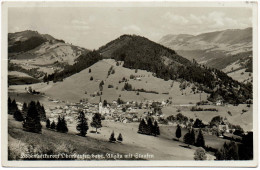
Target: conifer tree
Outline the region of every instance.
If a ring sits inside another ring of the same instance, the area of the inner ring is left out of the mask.
[[[43,121],[47,120],[46,119],[46,115],[45,110],[43,105],[41,105],[39,101],[37,101],[36,106],[36,107],[40,115],[40,119]]]
[[[183,140],[184,138],[184,143],[188,144],[188,147],[190,145],[194,145],[195,141],[195,134],[193,128],[192,130],[188,132],[185,134]]]
[[[26,102],[23,103],[22,111],[24,115],[26,115],[28,111],[28,107]]]
[[[46,128],[50,128],[51,127],[50,122],[49,118],[48,120],[47,118],[46,124]]]
[[[110,142],[114,143],[116,140],[114,136],[114,131],[113,131],[110,136],[109,141]]]
[[[13,116],[16,121],[24,121],[24,119],[22,113],[18,110],[14,112]]]
[[[117,141],[122,142],[123,140],[122,134],[120,132],[118,138],[117,136]]]
[[[155,136],[160,135],[160,131],[157,121],[155,121],[153,127],[153,135]]]
[[[60,132],[65,133],[69,132],[68,131],[67,125],[64,115],[61,119],[61,126],[60,124],[61,127]]]
[[[91,127],[92,127],[96,128],[96,132],[97,134],[97,129],[102,127],[101,120],[101,114],[97,113],[96,112],[94,116],[93,116],[91,124],[90,123]]]
[[[54,121],[51,123],[50,129],[51,128],[52,129],[56,129],[56,125]]]
[[[152,121],[150,117],[147,122],[147,127],[146,134],[148,135],[152,135],[152,131],[154,127]]]
[[[107,104],[107,100],[104,100],[103,103],[103,107],[106,107],[108,103]]]
[[[42,121],[46,120],[46,114],[44,106],[42,104],[41,109],[41,120],[44,120]]]
[[[190,140],[191,138],[190,131],[186,133],[183,138],[184,143],[188,144],[189,147],[190,143]]]
[[[8,110],[11,108],[11,104],[12,102],[10,97],[8,97]],[[10,112],[8,112],[8,113],[9,113]]]
[[[26,118],[23,124],[23,129],[26,131],[38,133],[41,133],[41,129],[42,127],[40,121],[40,117],[36,107],[36,105],[34,101],[31,101],[29,105],[29,106]]]
[[[191,145],[194,145],[195,143],[195,133],[193,128],[191,131]]]
[[[8,107],[8,113],[12,115],[18,110],[18,109],[15,99],[11,102],[10,107],[9,109]]]
[[[59,115],[58,120],[56,127],[56,130],[59,132],[65,133],[68,132],[67,124],[64,116],[62,117],[61,118]]]
[[[146,120],[142,119],[139,125],[138,132],[139,133],[144,134],[146,129],[146,125],[147,126],[145,121]]]
[[[177,126],[176,132],[176,136],[178,139],[179,141],[179,137],[180,138],[182,134],[181,133],[181,128],[179,124]]]
[[[205,142],[203,134],[201,129],[200,129],[196,142],[196,146],[201,147],[205,148],[203,147],[205,147]]]
[[[79,135],[84,137],[86,135],[89,128],[88,126],[87,119],[86,120],[85,115],[83,111],[80,111],[79,114],[78,119],[78,123],[76,128],[79,132]]]

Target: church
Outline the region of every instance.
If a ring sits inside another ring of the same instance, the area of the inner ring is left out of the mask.
[[[100,96],[99,107],[99,112],[101,115],[108,114],[110,112],[107,106],[104,106],[103,108],[103,104]]]

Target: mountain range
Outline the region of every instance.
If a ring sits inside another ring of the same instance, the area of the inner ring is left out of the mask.
[[[220,31],[205,33],[197,35],[180,34],[178,35],[169,34],[163,37],[159,41],[159,43],[165,46],[174,50],[179,54],[184,57],[192,61],[194,58],[198,63],[209,67],[216,68],[223,71],[233,78],[241,82],[252,82],[252,41],[252,28],[248,28],[244,29],[231,29]]]
[[[91,66],[101,60],[113,59],[116,64],[120,62],[120,66],[128,69],[130,71],[124,71],[126,77],[130,77],[131,70],[139,71],[137,70],[144,70],[152,74],[151,78],[155,77],[164,81],[169,81],[178,82],[180,91],[182,91],[189,87],[194,86],[193,90],[204,92],[208,94],[208,100],[215,101],[220,99],[226,102],[235,104],[238,103],[245,103],[248,99],[252,99],[252,85],[241,83],[233,79],[223,72],[217,69],[198,64],[195,60],[191,61],[183,57],[176,51],[152,41],[144,37],[133,35],[123,35],[101,47],[96,51],[91,51],[66,43],[62,40],[56,39],[48,35],[42,35],[33,31],[24,31],[24,32],[9,34],[8,37],[9,42],[8,46],[9,56],[9,72],[22,72],[28,74],[36,79],[46,82],[53,81],[54,83],[59,82],[64,84],[71,77],[77,74],[86,73]],[[136,91],[151,92],[149,89],[140,89],[126,88],[135,93]],[[110,75],[111,71],[105,69],[98,74]],[[86,87],[80,86],[82,93]],[[86,80],[80,76],[83,82],[92,80]],[[142,88],[150,88],[144,86]]]
[[[67,43],[62,40],[57,39],[47,34],[41,34],[36,31],[27,30],[22,32],[10,33],[8,35],[8,52],[9,66],[13,66],[11,67],[16,69],[12,71],[22,70],[27,73],[31,76],[35,78],[42,78],[45,73],[49,73],[48,74],[63,70],[66,65],[70,65],[74,64],[75,60],[82,54],[87,53],[89,50]]]

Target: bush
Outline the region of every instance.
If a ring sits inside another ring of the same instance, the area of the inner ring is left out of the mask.
[[[113,88],[115,86],[111,85],[108,85],[108,88]]]
[[[206,152],[201,146],[200,148],[196,149],[195,153],[194,154],[194,160],[206,160],[207,159]]]

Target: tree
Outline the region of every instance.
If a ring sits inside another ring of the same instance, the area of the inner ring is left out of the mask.
[[[92,75],[90,78],[90,81],[94,80],[93,79]]]
[[[22,113],[18,110],[14,112],[13,116],[16,121],[24,121],[24,119]]]
[[[205,126],[202,121],[203,120],[197,119],[196,119],[193,125],[194,128],[204,128]]]
[[[58,121],[56,125],[56,129],[59,133],[61,131],[62,127],[61,117],[59,115],[58,120]]]
[[[46,128],[50,128],[51,127],[50,122],[49,118],[48,120],[47,118],[46,124]]]
[[[105,99],[103,102],[103,107],[106,107],[108,103],[107,102]]]
[[[207,159],[206,152],[203,148],[199,147],[201,148],[196,149],[195,153],[194,154],[194,160],[206,160]]]
[[[138,132],[139,133],[144,134],[146,130],[147,126],[146,128],[147,125],[144,119],[142,119],[139,125]]]
[[[26,131],[38,133],[41,133],[41,129],[42,127],[40,121],[40,116],[37,110],[36,105],[34,101],[31,101],[29,105],[29,106],[26,118],[23,124],[23,129]]]
[[[194,145],[195,139],[195,134],[193,128],[192,130],[188,132],[185,134],[183,140],[184,138],[184,143],[188,144],[188,147],[190,145]]]
[[[181,128],[179,124],[177,126],[176,133],[175,134],[179,141],[179,137],[180,138],[182,134],[181,133]]]
[[[12,102],[10,97],[8,97],[8,109],[11,108],[11,104]],[[9,113],[9,112],[8,111],[8,113]]]
[[[67,125],[64,115],[61,119],[60,115],[58,119],[57,128],[56,126],[57,131],[64,133],[67,133],[68,131]]]
[[[101,114],[97,113],[96,112],[92,119],[91,126],[92,127],[96,128],[96,132],[97,134],[97,129],[102,127],[101,120]]]
[[[103,89],[104,81],[102,80],[99,85],[99,88],[101,92]]]
[[[154,128],[151,118],[149,118],[147,122],[147,127],[146,134],[148,135],[152,135],[153,129]]]
[[[8,113],[12,115],[18,110],[18,109],[15,99],[10,103],[10,107],[8,109]]]
[[[191,136],[190,144],[193,145],[195,144],[195,133],[193,128],[191,131],[191,135],[190,138]]]
[[[79,135],[85,137],[85,135],[86,135],[89,128],[88,126],[87,119],[86,120],[85,115],[83,111],[80,111],[79,114],[78,118],[76,119],[78,119],[78,123],[76,128],[79,132]]]
[[[23,114],[26,114],[28,110],[28,107],[26,102],[24,102],[23,105],[22,110]]]
[[[91,69],[89,69],[89,73],[91,73]]]
[[[226,141],[223,146],[220,150],[217,151],[215,155],[217,160],[239,160],[238,149],[238,147],[236,143],[232,141],[231,142],[227,144]]]
[[[157,121],[155,121],[153,126],[153,130],[152,134],[155,136],[160,135],[160,131]]]
[[[54,121],[51,123],[50,129],[51,128],[52,129],[56,129],[56,125]]]
[[[40,116],[41,121],[46,121],[46,113],[43,105],[41,105],[39,101],[37,101],[36,106],[38,112]]]
[[[43,78],[43,81],[44,83],[48,81],[48,78],[47,73],[46,73]]]
[[[204,149],[205,145],[205,142],[203,134],[201,129],[200,128],[199,132],[196,142],[196,146],[199,147],[203,147]]]
[[[191,142],[189,141],[191,141],[191,137],[190,132],[187,132],[184,136],[183,141],[184,139],[184,143],[188,144],[188,146],[189,146]]]
[[[109,137],[109,142],[110,142],[114,143],[116,140],[114,136],[114,130],[111,134],[110,139]]]
[[[123,141],[122,134],[120,132],[118,138],[117,136],[117,141],[122,142]]]

